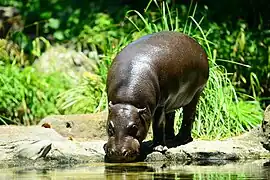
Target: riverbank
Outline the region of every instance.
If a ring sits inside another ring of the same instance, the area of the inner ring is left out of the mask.
[[[50,116],[42,120],[38,126],[0,126],[0,155],[1,167],[20,166],[51,167],[72,166],[78,164],[104,162],[104,154],[103,146],[106,141],[106,134],[102,130],[105,126],[106,111],[98,114],[61,116]],[[265,116],[262,127],[255,128],[250,131],[239,136],[222,140],[209,141],[203,140],[195,140],[185,145],[170,149],[163,154],[156,152],[146,153],[143,161],[151,163],[154,162],[165,162],[171,164],[176,164],[183,165],[188,164],[201,165],[212,164],[217,165],[240,161],[270,158],[270,153],[267,147],[269,139],[268,137],[270,117],[270,106],[265,110]],[[143,146],[148,147],[151,141],[146,141]],[[45,128],[41,126],[50,127]]]

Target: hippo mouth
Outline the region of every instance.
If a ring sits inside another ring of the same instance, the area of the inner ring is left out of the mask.
[[[105,162],[114,163],[124,163],[133,162],[137,161],[137,160],[140,156],[140,154],[138,153],[130,153],[124,156],[122,155],[118,155],[112,154],[114,155],[108,154],[106,152],[105,158]]]
[[[133,162],[137,160],[140,156],[140,144],[137,140],[133,139],[130,141],[124,141],[126,142],[120,145],[115,145],[114,140],[114,138],[112,138],[108,143],[104,144],[104,147],[103,147],[106,154],[105,157],[105,161],[108,162],[129,162]],[[122,145],[125,144],[124,146]]]

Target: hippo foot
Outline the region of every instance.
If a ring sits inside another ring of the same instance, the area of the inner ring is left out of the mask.
[[[167,146],[157,145],[159,146],[156,146],[152,149],[155,151],[163,153],[168,150],[168,147]]]

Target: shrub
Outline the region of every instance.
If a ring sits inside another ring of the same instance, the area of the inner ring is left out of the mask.
[[[56,105],[57,99],[58,94],[68,89],[70,86],[69,82],[65,76],[61,74],[53,74],[47,75],[39,73],[35,69],[31,67],[27,67],[22,69],[14,65],[6,65],[4,66],[0,65],[0,100],[0,110],[1,114],[0,119],[3,123],[11,123],[29,125],[38,123],[39,120],[45,116],[51,114],[58,114],[60,113]]]
[[[107,100],[106,99],[105,83],[102,80],[100,76],[87,72],[85,74],[84,72],[84,77],[81,81],[78,86],[72,88],[60,94],[59,95],[59,101],[58,99],[59,108],[64,112],[70,114],[86,113],[93,112],[97,112],[102,110],[105,109]]]

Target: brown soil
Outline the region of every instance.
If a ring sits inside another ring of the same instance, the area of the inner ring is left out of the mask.
[[[74,139],[80,141],[103,140],[107,140],[106,127],[106,123],[108,112],[106,111],[105,111],[93,114],[85,114],[63,115],[55,115],[49,116],[41,120],[40,124],[38,125],[47,128],[52,128],[60,134],[65,137],[67,137],[70,139]],[[148,135],[146,139],[148,140],[152,139],[152,128],[149,129]]]
[[[106,130],[106,126],[107,112],[105,111],[93,114],[85,114],[63,115],[57,115],[49,116],[43,119],[39,124],[41,126],[49,127],[54,129],[60,134],[65,137],[69,137],[70,139],[83,140],[81,141],[100,140],[105,140],[107,139]]]

